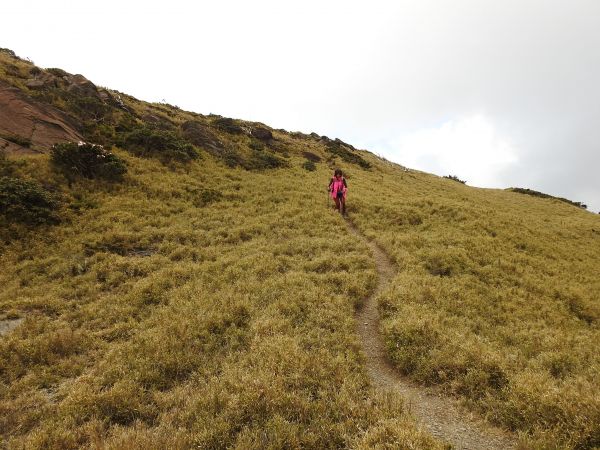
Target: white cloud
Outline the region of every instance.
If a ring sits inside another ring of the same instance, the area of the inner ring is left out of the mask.
[[[600,185],[596,171],[599,164],[600,118],[599,0],[456,0],[452,3],[438,0],[357,0],[255,1],[199,2],[147,0],[88,2],[72,0],[31,0],[4,4],[0,44],[44,67],[60,67],[72,73],[81,73],[99,85],[107,86],[146,100],[168,102],[190,110],[260,121],[276,127],[322,134],[341,139],[404,164],[443,175],[454,173],[472,185],[501,187],[514,186],[530,188],[587,202],[594,211],[600,209]]]
[[[483,187],[503,187],[500,173],[518,162],[518,152],[507,138],[499,135],[492,123],[482,115],[472,116],[448,121],[435,128],[425,128],[406,134],[387,144],[383,150],[384,156],[412,168],[441,175],[455,175],[467,180],[468,184]]]

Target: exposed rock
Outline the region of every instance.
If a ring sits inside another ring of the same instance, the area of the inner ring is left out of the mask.
[[[356,150],[356,148],[350,144],[347,143],[343,141],[338,138],[335,138],[334,141],[336,144],[344,146],[349,148],[353,150]]]
[[[312,162],[319,162],[321,161],[321,157],[311,152],[305,151],[304,150],[303,155],[307,160],[308,160]]]
[[[183,123],[181,127],[183,132],[183,136],[193,144],[212,153],[218,153],[225,149],[224,145],[212,131],[210,127],[200,122],[192,121],[188,121]]]
[[[48,151],[53,144],[59,142],[84,140],[77,130],[78,125],[74,120],[54,107],[41,103],[25,95],[18,89],[11,86],[5,82],[0,81],[0,136],[16,136],[29,143],[29,147],[4,139],[0,140],[0,144],[8,152],[29,153],[39,151]]]
[[[26,82],[26,86],[31,89],[39,90],[58,86],[58,80],[55,76],[50,73],[43,72],[36,76],[35,78],[31,79]]]
[[[272,133],[269,129],[262,127],[256,127],[251,129],[251,135],[256,138],[263,141],[269,141],[273,139],[273,137]]]
[[[76,74],[78,75],[74,75],[66,77],[66,80],[68,84],[67,91],[71,93],[79,96],[90,97],[95,97],[100,98],[98,90],[94,84],[82,75]]]
[[[149,113],[147,113],[142,116],[142,120],[156,128],[164,130],[172,130],[174,127],[173,122],[169,119],[161,115],[157,115]]]
[[[231,134],[243,134],[245,130],[232,119],[223,117],[224,118],[219,118],[213,121],[214,126],[221,130]]]

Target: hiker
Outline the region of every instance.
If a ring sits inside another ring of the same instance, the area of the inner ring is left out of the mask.
[[[346,180],[343,176],[342,170],[336,169],[333,176],[330,181],[328,189],[332,198],[334,199],[336,208],[340,213],[345,214],[345,204],[347,188],[347,184]]]

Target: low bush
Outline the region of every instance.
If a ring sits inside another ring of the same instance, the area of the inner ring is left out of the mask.
[[[466,181],[461,179],[454,175],[446,175],[448,176],[444,176],[444,178],[452,180],[458,182],[462,184],[466,184]]]
[[[249,146],[252,150],[259,151],[264,149],[264,144],[261,142],[257,140],[252,140],[249,145]]]
[[[302,166],[305,170],[310,171],[314,171],[316,170],[316,166],[314,162],[309,160],[308,160],[304,162]]]
[[[199,154],[193,145],[188,142],[171,131],[160,130],[148,127],[141,127],[125,133],[117,139],[117,144],[121,147],[131,152],[137,156],[146,157],[155,157],[160,159],[165,162],[169,161],[188,162],[198,158]]]
[[[59,221],[56,211],[58,207],[58,202],[53,195],[36,182],[23,180],[18,178],[2,177],[0,180],[0,216],[9,222],[23,223],[29,225],[53,224]]]
[[[69,75],[69,73],[59,68],[48,68],[45,70],[53,75],[61,78]]]
[[[283,167],[287,167],[287,162],[273,154],[260,151],[254,151],[250,158],[249,158],[242,163],[242,167],[248,170],[260,170],[276,168]]]
[[[193,202],[194,206],[199,207],[203,207],[211,203],[219,201],[223,198],[223,194],[221,192],[214,189],[201,189],[203,190],[194,193]]]
[[[77,177],[81,177],[91,179],[104,179],[110,181],[118,181],[122,180],[123,176],[127,171],[124,161],[99,145],[81,142],[77,143],[70,142],[66,143],[55,144],[51,150],[51,161],[54,166],[65,175],[70,182]]]
[[[234,120],[230,118],[221,117],[216,119],[212,122],[215,127],[222,131],[232,134],[243,134],[244,130]]]
[[[344,161],[349,163],[356,164],[365,169],[369,169],[372,165],[358,154],[354,152],[357,150],[352,149],[346,144],[341,141],[337,140],[332,140],[325,137],[321,140],[323,140],[328,151],[332,154],[339,157]]]
[[[303,156],[309,161],[314,162],[320,162],[322,158],[314,153],[308,151],[304,151],[303,153],[302,151]]]
[[[0,177],[8,177],[13,175],[15,171],[16,164],[12,161],[6,158],[6,156],[4,152],[0,151]]]
[[[528,195],[542,198],[546,198],[558,200],[572,205],[583,209],[587,209],[587,205],[581,202],[572,201],[568,199],[560,197],[557,197],[527,188],[508,188],[509,191]]]

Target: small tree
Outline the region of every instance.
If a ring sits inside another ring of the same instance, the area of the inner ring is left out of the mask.
[[[30,225],[40,225],[46,223],[57,223],[59,219],[55,211],[58,207],[58,203],[52,194],[43,188],[39,183],[10,177],[2,177],[0,180],[0,216],[9,222],[24,223]]]
[[[66,176],[70,183],[74,178],[79,177],[91,179],[99,178],[111,181],[121,181],[127,169],[124,161],[114,154],[106,150],[100,145],[82,142],[76,143],[71,142],[56,144],[51,148],[51,161],[54,166]]]
[[[188,162],[198,158],[199,154],[192,144],[183,139],[173,132],[146,127],[142,127],[123,134],[117,141],[117,145],[131,152],[137,156],[146,157],[156,157],[164,161],[171,161]]]
[[[466,181],[461,179],[454,175],[446,175],[448,176],[444,176],[444,178],[452,180],[458,182],[462,184],[466,184]]]

